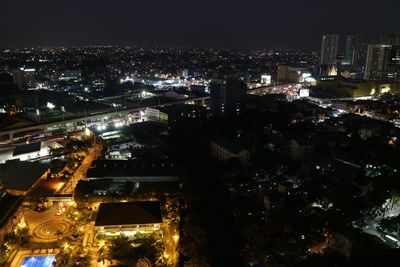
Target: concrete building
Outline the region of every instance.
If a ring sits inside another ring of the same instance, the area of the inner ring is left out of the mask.
[[[305,82],[308,77],[311,77],[312,73],[309,69],[300,67],[296,67],[285,65],[280,65],[278,66],[277,75],[277,81],[279,82],[294,83]]]
[[[15,84],[21,89],[37,88],[36,87],[36,81],[35,77],[36,75],[36,71],[35,69],[27,68],[22,68],[18,69],[14,69],[12,72],[14,84]]]
[[[231,79],[216,79],[211,82],[210,87],[210,103],[211,111],[214,115],[233,114],[239,114],[244,107],[247,90],[247,87],[245,83],[239,80]]]
[[[371,34],[367,34],[357,33],[355,34],[350,34],[346,36],[345,53],[345,62],[342,64],[348,64],[354,66],[361,67],[361,69],[364,69],[367,57],[368,45],[377,43],[377,38]]]
[[[175,166],[173,162],[167,161],[123,160],[97,160],[92,163],[92,168],[89,169],[86,176],[86,180],[111,179],[115,182],[124,182],[129,181],[137,183],[144,182],[179,182],[181,170]]]
[[[339,35],[335,34],[327,34],[322,36],[321,45],[320,63],[321,69],[321,75],[325,75],[329,74],[326,71],[326,70],[337,64],[337,56],[339,45]]]
[[[123,202],[119,203],[101,203],[98,212],[95,224],[95,229],[100,233],[111,236],[117,236],[121,234],[128,235],[151,233],[158,231],[160,231],[162,220],[161,211],[159,202]]]
[[[211,142],[210,147],[211,152],[212,156],[222,161],[226,161],[230,159],[235,158],[239,160],[242,164],[248,164],[250,160],[250,151],[247,149],[240,146],[236,144],[234,144],[224,139],[218,138],[216,138]]]
[[[11,194],[16,195],[24,196],[38,183],[40,179],[44,179],[50,171],[50,165],[34,162],[29,162],[25,161],[13,160],[0,165],[0,176],[3,181],[4,186],[7,192]]]
[[[348,79],[341,77],[328,77],[331,79],[320,78],[322,79],[317,79],[316,84],[317,87],[326,89],[327,91],[339,96],[334,98],[347,97],[359,97],[372,96],[390,92],[391,93],[400,93],[400,86],[398,83],[382,81],[368,81],[362,80]]]
[[[384,44],[372,44],[368,46],[368,49],[365,70],[365,74],[364,78],[367,80],[381,80],[400,81],[400,46],[396,46]]]

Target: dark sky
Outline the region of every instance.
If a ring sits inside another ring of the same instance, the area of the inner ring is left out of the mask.
[[[105,44],[163,46],[258,48],[285,48],[314,49],[319,47],[321,33],[336,32],[340,33],[355,32],[400,33],[399,11],[400,13],[400,0],[265,0],[1,0],[0,15],[0,47],[56,46],[88,45]]]

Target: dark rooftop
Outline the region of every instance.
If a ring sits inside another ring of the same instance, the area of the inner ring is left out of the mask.
[[[92,168],[88,169],[87,176],[89,178],[121,177],[148,176],[179,176],[180,172],[179,168],[176,167],[173,162],[167,161],[152,161],[130,160],[123,161],[121,160],[97,160],[92,163]]]
[[[40,151],[41,147],[41,142],[35,142],[37,143],[33,143],[16,146],[14,152],[13,151],[13,156],[15,156],[23,154],[31,153]]]
[[[9,195],[8,194],[0,198],[0,227],[2,227],[9,221],[10,217],[14,216],[15,213],[21,203],[22,198],[21,196],[17,196]]]
[[[57,190],[59,185],[62,181],[61,179],[57,178],[52,178],[50,179],[42,179],[36,184],[34,186],[30,191],[27,196],[30,197],[46,197],[53,196],[54,194]]]
[[[127,225],[138,224],[154,224],[161,223],[162,221],[160,206],[159,202],[119,202],[115,203],[100,203],[98,214],[96,219],[95,226]]]
[[[17,161],[8,161],[4,164],[0,164],[0,176],[3,181],[4,185],[6,189],[10,189],[24,191],[28,191],[39,179],[49,168],[49,165],[44,164],[35,162],[20,161],[16,160]]]

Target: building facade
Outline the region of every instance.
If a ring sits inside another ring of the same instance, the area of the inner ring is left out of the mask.
[[[216,79],[211,82],[210,87],[210,103],[211,111],[214,115],[233,114],[240,114],[241,110],[243,110],[245,104],[245,100],[247,92],[247,87],[245,83],[239,80],[233,79]]]
[[[372,44],[368,46],[368,47],[364,78],[367,80],[381,80],[400,81],[400,46],[396,46],[385,44]]]
[[[320,63],[321,69],[321,75],[326,75],[328,74],[327,70],[331,68],[337,64],[337,56],[339,45],[339,35],[335,34],[327,34],[322,36],[321,45]]]

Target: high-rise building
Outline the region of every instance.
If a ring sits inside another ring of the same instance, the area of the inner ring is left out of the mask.
[[[326,65],[330,66],[331,65],[335,65],[337,61],[337,57],[339,42],[339,36],[335,34],[327,34],[329,35],[324,35],[322,36],[321,49],[320,64],[322,65]]]
[[[367,80],[387,80],[400,81],[400,46],[396,46],[385,44],[372,44],[368,46],[367,58],[366,61],[365,74],[364,78]]]
[[[14,69],[12,72],[14,83],[15,84],[21,89],[35,88],[36,87],[35,70],[36,69],[21,68],[19,69]]]
[[[371,34],[348,34],[346,40],[345,55],[345,59],[348,64],[351,65],[363,68],[365,67],[366,60],[368,47],[369,44],[376,44],[377,42],[376,37]]]
[[[385,44],[395,46],[400,46],[400,35],[390,34],[386,34],[388,35],[384,35],[382,39],[382,43]]]
[[[231,114],[239,114],[242,110],[244,108],[246,95],[247,91],[247,87],[245,83],[239,80],[228,78],[230,79],[217,79],[213,80],[210,84],[210,104],[211,110],[214,115]]]

